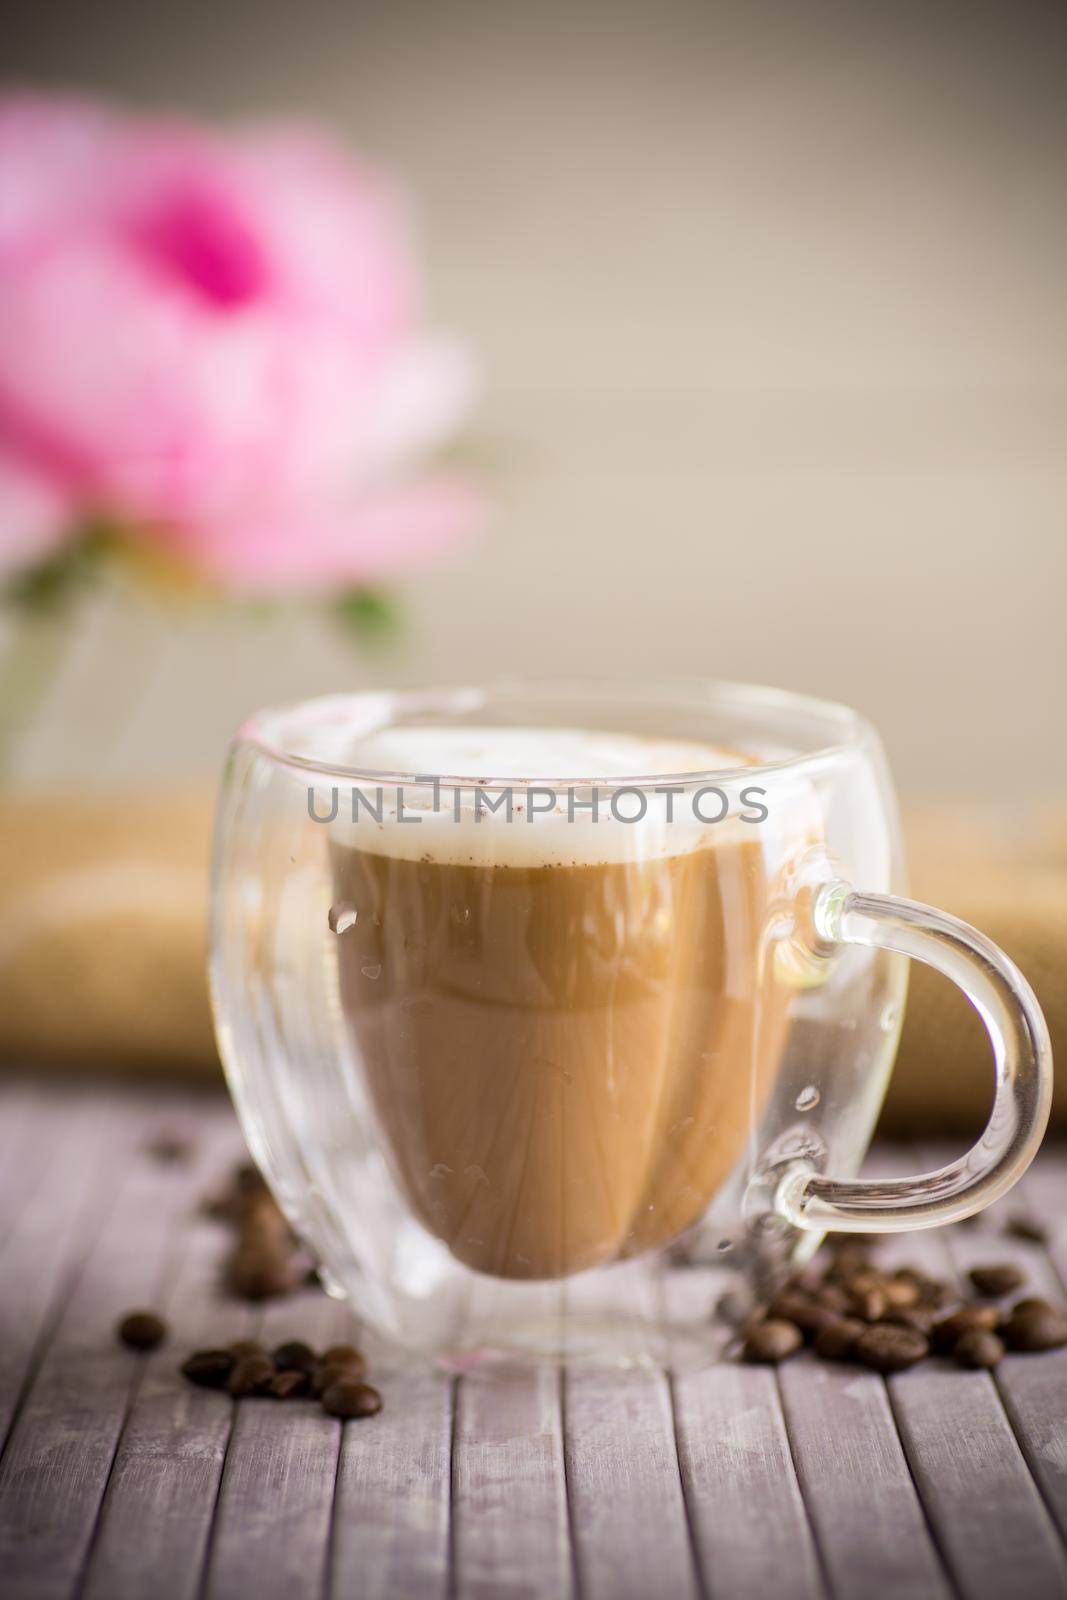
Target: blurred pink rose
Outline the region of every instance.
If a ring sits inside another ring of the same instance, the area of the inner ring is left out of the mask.
[[[395,193],[318,130],[305,126],[249,125],[226,136],[177,120],[126,117],[87,101],[61,96],[0,96],[0,574],[31,564],[62,544],[88,516],[102,516],[191,558],[224,583],[243,590],[320,589],[387,576],[446,549],[471,531],[481,512],[476,490],[455,475],[418,475],[419,462],[463,422],[474,390],[471,365],[461,346],[420,333],[414,264]]]

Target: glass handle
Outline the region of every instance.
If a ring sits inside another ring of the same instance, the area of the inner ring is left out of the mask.
[[[1048,1122],[1052,1090],[1052,1056],[1047,1026],[1030,985],[1010,959],[986,937],[962,921],[925,905],[888,895],[857,893],[841,882],[821,888],[812,907],[815,931],[827,946],[846,944],[880,947],[924,962],[956,983],[978,1011],[992,1043],[996,1082],[994,1105],[984,1133],[968,1154],[936,1171],[903,1179],[841,1181],[792,1164],[777,1187],[776,1207],[794,1226],[808,1230],[893,1232],[951,1223],[978,1211],[1007,1191],[1032,1160]]]

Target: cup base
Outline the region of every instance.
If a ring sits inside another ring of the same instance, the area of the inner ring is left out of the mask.
[[[691,1324],[667,1324],[635,1317],[621,1319],[613,1316],[568,1314],[562,1327],[558,1317],[496,1325],[490,1337],[466,1339],[436,1355],[436,1364],[454,1376],[491,1378],[522,1368],[545,1366],[584,1370],[664,1370],[683,1372],[707,1367],[722,1357],[731,1339],[730,1330],[715,1322],[699,1328]]]

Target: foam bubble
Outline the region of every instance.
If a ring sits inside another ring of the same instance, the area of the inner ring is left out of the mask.
[[[379,729],[358,741],[349,752],[348,762],[355,767],[395,773],[451,775],[472,782],[539,782],[555,780],[574,784],[636,775],[647,776],[724,771],[751,764],[748,758],[724,748],[697,742],[669,741],[623,733],[569,728],[404,726]]]

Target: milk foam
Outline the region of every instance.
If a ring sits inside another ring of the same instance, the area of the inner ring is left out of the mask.
[[[702,743],[652,739],[615,732],[575,729],[408,726],[380,729],[358,740],[346,753],[346,763],[357,770],[387,774],[437,775],[463,781],[439,784],[436,811],[431,785],[404,782],[399,805],[396,782],[368,777],[355,785],[369,803],[381,808],[380,821],[361,801],[354,821],[349,787],[338,785],[338,817],[329,830],[335,843],[401,859],[498,866],[587,865],[658,859],[759,834],[761,826],[739,821],[740,813],[753,808],[739,797],[751,759],[733,750]],[[617,795],[615,815],[609,803],[625,777],[686,781],[678,775],[690,775],[681,794],[655,794],[650,787]],[[718,793],[705,794],[699,802],[703,818],[693,811],[693,794],[716,783],[714,773],[735,773],[716,784],[729,799],[729,816],[714,822],[724,805]],[[512,786],[512,812],[489,810],[485,802],[498,803],[502,786]],[[592,784],[600,789],[596,821],[587,808]],[[322,791],[315,802],[320,815],[329,809],[332,800]],[[568,790],[575,790],[572,815]]]

